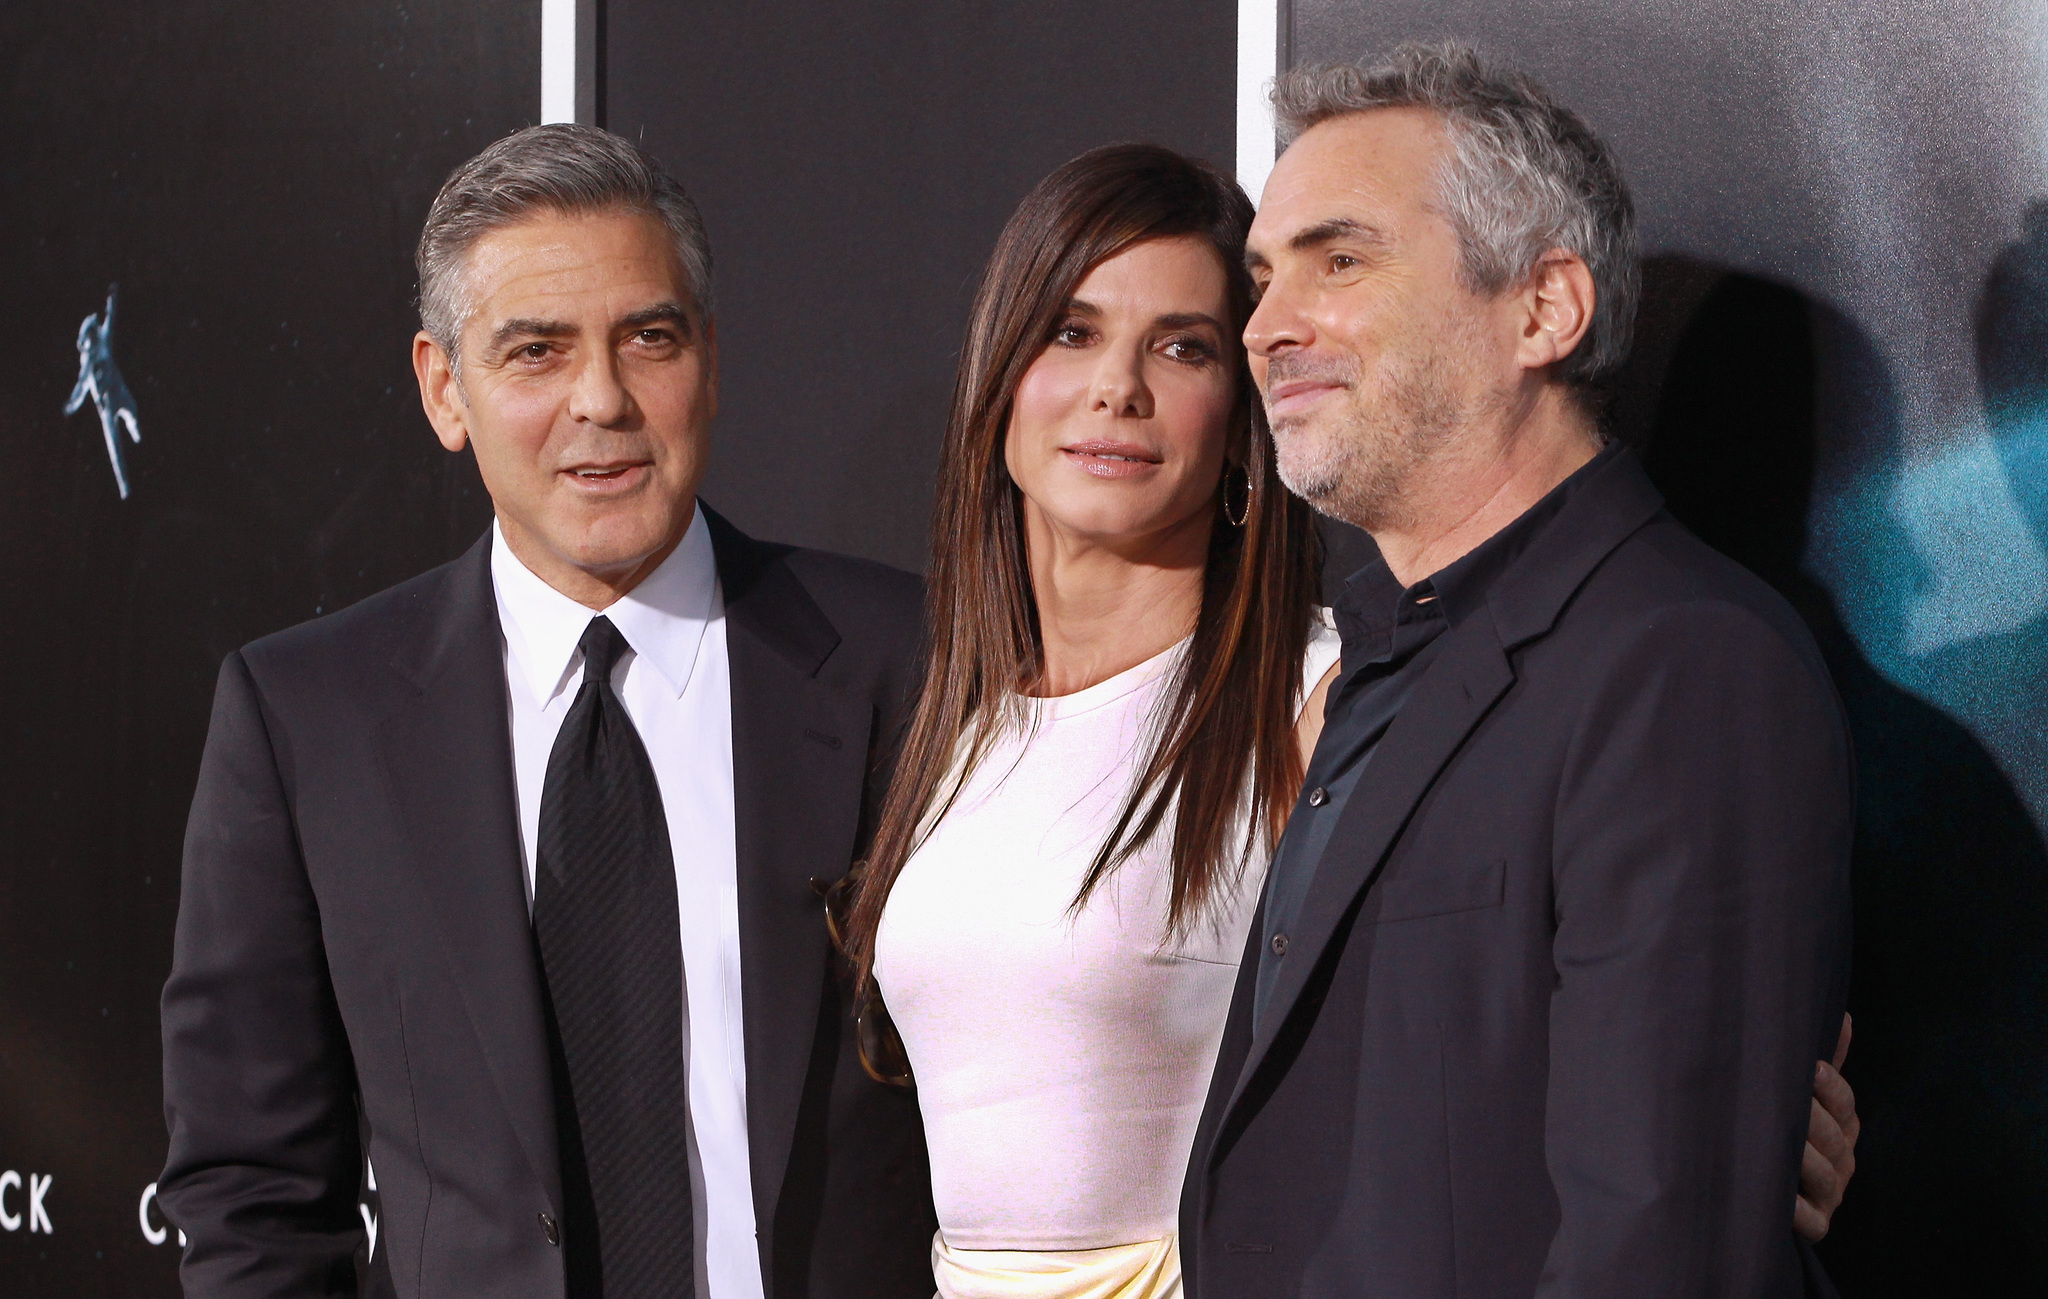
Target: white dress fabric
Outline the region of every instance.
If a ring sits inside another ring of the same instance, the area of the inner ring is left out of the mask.
[[[894,883],[877,938],[875,979],[912,1062],[929,1146],[941,1255],[962,1251],[1094,1251],[1171,1240],[1180,1190],[1266,863],[1267,844],[1189,933],[1168,939],[1169,826],[1107,879],[1078,913],[1071,909],[1081,881],[1121,810],[1186,646],[1181,645],[1073,696],[1026,701],[1030,724],[998,739]],[[1324,615],[1302,665],[1306,688],[1337,659],[1338,639]]]
[[[1175,1236],[1169,1234],[1161,1239],[1102,1249],[1079,1251],[969,1251],[952,1249],[941,1235],[935,1239],[932,1258],[938,1299],[1181,1299],[1181,1271]]]

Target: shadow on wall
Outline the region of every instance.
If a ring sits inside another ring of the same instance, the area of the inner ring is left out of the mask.
[[[1847,1068],[1864,1122],[1856,1179],[1821,1254],[1846,1299],[1894,1295],[2039,1293],[2048,1282],[2048,853],[2024,803],[1989,751],[1959,722],[1886,679],[1848,634],[1833,597],[1801,569],[1818,465],[1898,445],[1890,382],[1872,347],[1851,321],[1786,287],[1677,257],[1647,262],[1641,340],[1615,396],[1615,426],[1641,453],[1676,515],[1705,539],[1771,582],[1803,614],[1826,657],[1847,710],[1858,766],[1854,968],[1849,1002],[1857,1030]],[[2048,208],[2035,208],[2027,248],[2002,260],[1986,295],[1980,345],[1993,420],[2025,424],[2010,453],[2037,458],[2012,477],[2031,486],[2030,515],[2040,530],[2048,494]],[[1856,541],[1897,557],[1913,553],[1895,525],[1879,522]],[[1916,579],[1890,581],[1881,623],[1896,626]],[[2033,694],[2008,706],[2031,713],[2048,708],[2048,696]],[[1855,446],[1823,446],[1823,430],[1841,430]],[[1891,465],[1859,466],[1889,480]]]
[[[2024,216],[2021,238],[2003,250],[1990,269],[1974,317],[1980,390],[1999,465],[2034,541],[2048,551],[2048,200],[2035,200]],[[2012,718],[1999,745],[2007,770],[2018,773],[2037,815],[2048,819],[2048,615],[2012,633],[1958,648],[1940,661],[1941,669],[1971,683],[1972,692],[1992,714]],[[2048,1006],[2036,1006],[2036,1025],[2048,1024]],[[2038,1083],[2048,1097],[2048,1077]],[[2048,946],[2048,933],[2036,940]]]
[[[2028,207],[2020,240],[2003,251],[1993,264],[1975,314],[1976,350],[1985,409],[2004,466],[2029,523],[2038,538],[2048,539],[2048,200],[2037,200]]]

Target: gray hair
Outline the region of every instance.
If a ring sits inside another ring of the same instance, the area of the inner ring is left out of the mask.
[[[1335,117],[1386,107],[1420,107],[1442,116],[1451,145],[1436,175],[1438,205],[1461,241],[1461,280],[1474,292],[1497,294],[1525,282],[1545,252],[1562,247],[1587,263],[1595,288],[1594,316],[1580,345],[1557,366],[1559,378],[1576,387],[1589,386],[1616,368],[1627,355],[1639,291],[1638,242],[1633,204],[1612,152],[1580,118],[1527,76],[1491,63],[1468,45],[1411,42],[1398,46],[1377,66],[1326,64],[1295,68],[1277,79],[1272,96],[1283,141],[1290,144],[1309,128]]]
[[[645,213],[662,221],[670,234],[697,311],[706,318],[713,310],[711,251],[700,211],[681,185],[651,156],[624,138],[593,126],[558,123],[527,128],[503,138],[453,170],[432,203],[416,251],[421,325],[459,367],[458,339],[472,309],[463,272],[467,254],[479,238],[542,213],[576,215],[620,211]]]

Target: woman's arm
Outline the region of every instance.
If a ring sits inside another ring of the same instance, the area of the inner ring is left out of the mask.
[[[1334,661],[1309,692],[1305,699],[1297,721],[1297,734],[1304,771],[1307,766],[1323,727],[1325,702],[1333,681],[1342,664]]]

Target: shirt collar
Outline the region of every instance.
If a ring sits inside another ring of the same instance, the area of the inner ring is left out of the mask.
[[[1453,629],[1484,605],[1492,587],[1564,508],[1580,486],[1620,452],[1620,443],[1612,442],[1515,520],[1462,557],[1404,590],[1380,555],[1350,577],[1333,611],[1348,649],[1354,644],[1376,644],[1387,639],[1397,622],[1433,605]]]
[[[601,612],[613,623],[637,657],[645,658],[671,694],[680,698],[691,679],[705,628],[718,613],[716,564],[704,511],[699,508],[678,547],[632,590]],[[542,706],[566,688],[581,663],[577,645],[595,613],[551,587],[513,554],[499,525],[494,522],[491,565],[502,631],[509,651],[509,670]]]

